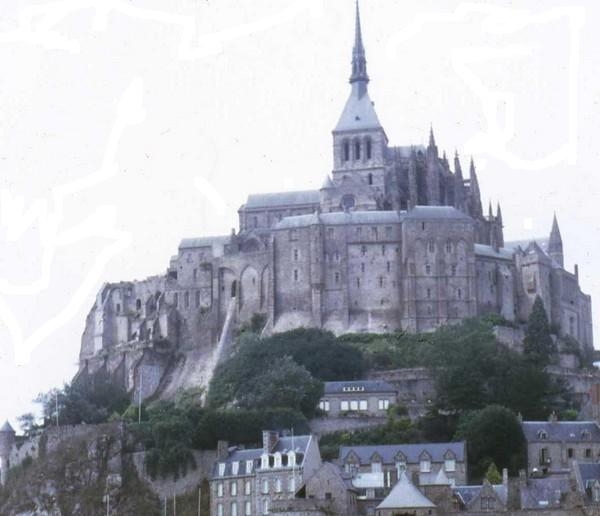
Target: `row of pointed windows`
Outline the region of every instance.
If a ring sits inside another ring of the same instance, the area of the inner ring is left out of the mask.
[[[361,159],[372,160],[372,141],[370,137],[368,137],[361,140],[357,138],[351,141],[346,138],[343,142],[343,161],[347,162],[351,160],[357,161]]]

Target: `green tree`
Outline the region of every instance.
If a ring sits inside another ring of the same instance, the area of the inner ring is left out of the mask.
[[[515,414],[508,409],[498,405],[491,405],[479,411],[466,414],[459,423],[456,438],[467,440],[469,463],[469,476],[474,479],[482,479],[492,462],[499,468],[508,468],[513,476],[524,464],[525,441],[521,426]]]
[[[494,462],[491,462],[485,474],[485,478],[493,485],[502,484],[502,476],[498,470]]]
[[[245,387],[245,391],[239,398],[240,407],[259,409],[278,407],[285,407],[295,410],[299,410],[308,415],[312,415],[323,391],[322,382],[315,380],[306,368],[298,364],[288,355],[273,361],[263,373],[253,378]]]
[[[523,343],[524,349],[524,354],[534,362],[544,364],[549,363],[552,356],[556,354],[557,350],[551,335],[547,314],[542,300],[538,294],[535,299],[528,321],[525,336]]]

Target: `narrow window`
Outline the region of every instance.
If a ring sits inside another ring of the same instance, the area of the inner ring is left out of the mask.
[[[462,289],[459,288],[457,291],[457,296],[459,300],[462,299]]]
[[[384,286],[384,279],[381,275],[379,278],[379,284],[380,288],[383,288]]]
[[[364,244],[362,247],[361,245],[361,255],[364,256],[365,256],[367,252],[367,248]]]
[[[186,291],[184,295],[184,304],[185,308],[189,308],[189,292]]]
[[[350,151],[349,142],[346,140],[344,140],[343,145],[343,158],[345,162],[349,161],[350,157]]]
[[[385,229],[386,237],[387,239],[391,239],[392,237],[392,227],[388,226],[387,225]]]
[[[368,183],[369,185],[373,185],[373,175],[374,174],[370,173],[368,175]]]
[[[173,303],[176,308],[178,308],[178,293],[174,293],[173,299]]]
[[[362,226],[361,228],[360,226],[356,228],[356,236],[359,237],[362,235]]]
[[[238,516],[237,513],[237,502],[231,502],[231,516]]]
[[[293,277],[294,281],[298,282],[298,270],[296,269],[294,269],[293,273]]]
[[[428,247],[429,252],[432,253],[435,251],[435,244],[433,240],[429,240]]]
[[[141,300],[138,298],[136,301],[136,310],[139,311],[141,310]]]
[[[430,275],[431,273],[431,266],[430,264],[426,264],[425,267],[425,271],[427,275]]]
[[[454,277],[456,275],[457,267],[457,266],[453,264],[451,267],[451,272]]]
[[[331,227],[327,229],[327,232],[328,238],[333,238],[334,236],[334,228],[331,228]]]
[[[361,156],[360,155],[360,143],[357,139],[354,144],[354,158],[355,160],[359,160]]]
[[[236,496],[237,494],[237,481],[232,481],[230,485],[230,492],[231,496]]]
[[[294,261],[298,261],[298,255],[299,257],[298,249],[294,249],[293,252],[293,257]]]
[[[334,280],[336,284],[339,283],[340,275],[339,277],[339,272],[335,272],[334,276]]]
[[[429,288],[428,287],[426,293],[427,299],[430,299],[431,297],[431,289]]]
[[[356,287],[359,288],[360,288],[360,278],[356,278]]]
[[[120,303],[117,303],[116,308],[116,313],[119,314],[120,314],[121,310],[121,306]]]
[[[369,137],[366,141],[366,156],[367,160],[370,160],[372,157],[372,143],[370,138]]]
[[[446,251],[447,253],[451,253],[452,251],[452,242],[449,240],[447,240],[446,245]]]
[[[425,222],[422,222],[421,224],[421,228],[424,232],[425,228]]]
[[[193,270],[193,280],[196,281],[197,279],[197,270],[195,267]]]
[[[381,248],[382,255],[385,255],[386,251],[386,246],[384,245],[382,245]]]
[[[378,237],[378,228],[376,227],[372,227],[371,230],[371,235],[376,241]]]

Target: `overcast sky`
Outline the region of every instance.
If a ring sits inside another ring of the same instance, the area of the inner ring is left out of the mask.
[[[331,133],[347,97],[354,18],[353,0],[215,0],[75,0],[47,1],[3,0],[0,4],[0,57],[4,70],[0,77],[0,376],[0,419],[29,411],[29,402],[37,393],[67,381],[76,373],[80,338],[86,316],[102,283],[163,274],[181,238],[228,233],[237,225],[237,211],[248,193],[319,187],[332,165]],[[555,210],[563,236],[567,268],[578,262],[583,289],[593,295],[596,336],[600,339],[600,255],[598,105],[600,86],[598,35],[599,8],[594,0],[574,2],[555,1],[487,2],[362,0],[361,9],[372,100],[392,145],[424,144],[432,122],[438,146],[450,155],[458,148],[466,169],[468,156],[475,156],[484,205],[491,200],[502,204],[506,240],[548,235]]]

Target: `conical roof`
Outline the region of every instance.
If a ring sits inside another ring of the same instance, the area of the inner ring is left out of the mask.
[[[433,484],[436,485],[451,485],[451,483],[443,468],[440,468],[434,480]]]
[[[435,506],[431,501],[420,492],[418,488],[411,483],[403,471],[399,480],[392,489],[389,494],[377,507],[377,509],[392,509],[415,508],[434,508]]]
[[[0,432],[5,433],[15,433],[14,429],[12,427],[8,421],[7,420],[1,428],[0,427]]]

